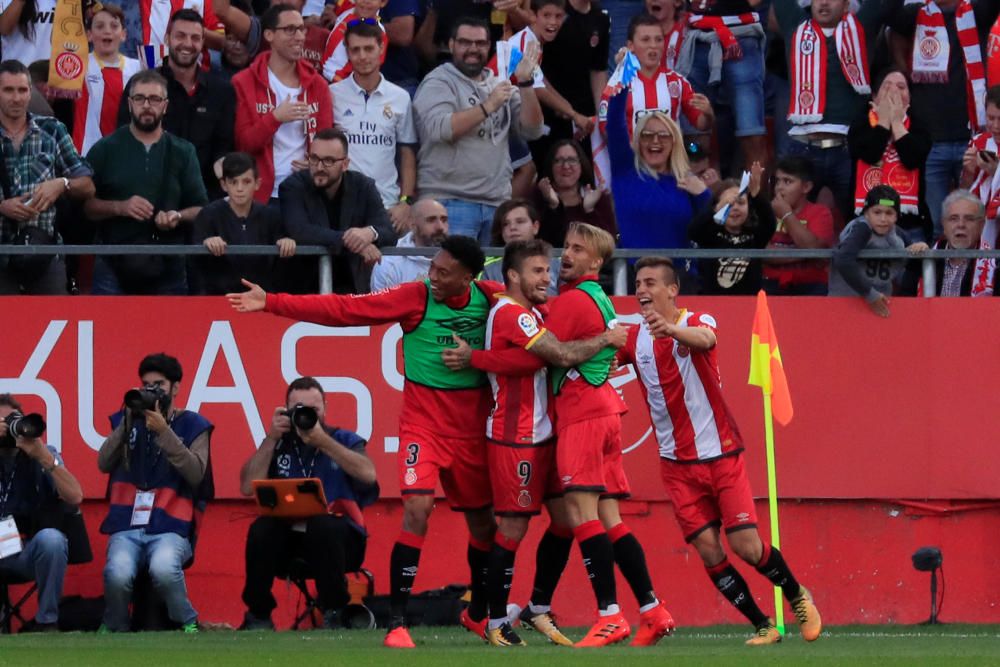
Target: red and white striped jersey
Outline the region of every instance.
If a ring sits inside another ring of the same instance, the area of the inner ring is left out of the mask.
[[[216,16],[212,7],[211,0],[140,0],[140,5],[143,35],[143,44],[157,46],[165,44],[168,24],[171,16],[181,9],[193,9],[203,17],[206,31],[215,32],[224,32],[224,26]],[[202,58],[208,58],[207,52]]]
[[[977,196],[988,206],[991,200],[1000,193],[1000,168],[992,177],[988,172],[978,170],[972,183],[969,187],[970,191]],[[988,151],[995,154],[999,151],[997,142],[989,132],[983,132],[972,137],[969,146],[977,151]]]
[[[359,20],[356,14],[351,12],[341,16],[330,33],[323,51],[321,74],[329,81],[334,83],[343,80],[352,72],[352,67],[349,61],[345,42],[346,32],[349,23]],[[376,19],[379,27],[383,32],[383,44],[387,43],[387,37],[385,33],[385,28],[381,21]],[[380,61],[380,65],[384,64],[388,49],[383,47]]]
[[[554,433],[552,420],[547,369],[543,367],[532,375],[517,376],[487,373],[495,403],[487,420],[487,438],[500,442],[517,445],[534,445],[550,439]],[[506,295],[498,295],[497,303],[491,309],[486,326],[485,350],[501,350],[515,348],[529,349],[540,336],[546,331],[542,325],[542,316],[537,309],[528,310]]]
[[[660,457],[682,462],[708,461],[743,450],[743,443],[737,427],[723,399],[716,350],[696,351],[680,344],[674,338],[654,339],[645,325],[633,328],[619,358],[634,365],[645,397],[658,443]],[[708,313],[692,313],[682,309],[677,323],[678,327],[706,327],[716,332],[716,320]]]
[[[675,70],[677,61],[684,35],[685,27],[685,20],[676,20],[670,32],[664,35],[664,48],[661,66],[667,70]]]
[[[117,65],[101,63],[92,52],[89,57],[87,71],[81,97],[74,100],[73,142],[80,154],[85,155],[97,140],[117,129],[117,115],[124,88],[131,77],[142,68],[138,60],[119,55]]]
[[[682,110],[691,124],[696,124],[702,112],[691,105],[691,100],[695,93],[689,81],[682,75],[674,71],[661,68],[649,79],[639,71],[631,83],[626,104],[626,117],[628,121],[628,129],[630,138],[636,123],[644,114],[660,111],[677,121]],[[606,134],[605,129],[607,117],[607,104],[601,104],[598,118],[602,134]],[[607,100],[606,94],[601,100]]]

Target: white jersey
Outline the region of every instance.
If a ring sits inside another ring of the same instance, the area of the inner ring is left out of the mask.
[[[56,4],[56,0],[35,0],[36,6],[36,16],[31,25],[32,30],[30,38],[24,36],[15,21],[15,26],[10,34],[0,38],[0,44],[3,60],[17,60],[27,66],[39,60],[48,60],[51,55],[51,40]],[[13,0],[0,0],[0,12],[6,11],[11,4]]]

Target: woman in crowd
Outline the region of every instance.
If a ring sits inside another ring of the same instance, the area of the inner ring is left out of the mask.
[[[608,231],[617,241],[618,233],[611,197],[608,192],[596,189],[594,183],[593,167],[580,144],[572,139],[562,139],[553,144],[544,167],[544,175],[537,184],[535,205],[541,214],[541,227],[539,236],[556,247],[561,248],[569,222],[581,221]]]
[[[38,60],[48,60],[51,54],[52,18],[56,7],[56,0],[8,0],[0,4],[4,8],[0,14],[0,45],[3,60],[17,60],[28,66]]]

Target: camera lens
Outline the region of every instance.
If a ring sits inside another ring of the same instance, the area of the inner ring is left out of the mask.
[[[290,412],[289,416],[293,424],[299,429],[303,431],[308,431],[314,428],[318,421],[318,413],[314,408],[300,404],[297,404]]]
[[[46,426],[44,419],[40,414],[34,413],[25,416],[18,413],[11,413],[6,419],[9,435],[14,438],[36,438],[41,436],[45,432]]]

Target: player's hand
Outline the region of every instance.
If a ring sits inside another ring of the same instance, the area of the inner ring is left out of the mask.
[[[499,82],[490,93],[483,105],[488,114],[492,114],[507,103],[515,91],[515,86],[509,81],[505,80]]]
[[[888,297],[880,293],[877,299],[868,303],[869,308],[878,316],[884,318],[888,318],[890,315],[889,305],[890,301]]]
[[[270,427],[267,434],[268,438],[275,441],[280,440],[282,436],[290,431],[291,427],[291,423],[290,418],[287,414],[287,408],[280,406],[274,410]]]
[[[604,334],[606,341],[605,347],[611,347],[618,350],[626,344],[628,336],[628,327],[620,323],[618,323],[614,328],[607,330]]]
[[[163,433],[168,427],[167,421],[161,411],[159,400],[157,400],[153,410],[144,410],[146,428],[158,435]]]
[[[266,302],[266,294],[260,286],[245,279],[241,279],[241,283],[249,290],[241,293],[230,293],[226,294],[226,298],[232,307],[239,312],[255,312],[264,310]]]
[[[662,315],[650,307],[642,313],[650,334],[655,338],[667,338],[672,337],[677,328]]]
[[[214,236],[204,239],[203,244],[210,252],[213,256],[218,257],[224,255],[227,245],[226,241],[219,236]]]
[[[295,255],[297,245],[295,240],[289,237],[285,237],[277,240],[276,244],[279,250],[279,258],[288,258]]]
[[[445,349],[441,354],[443,363],[452,371],[462,370],[469,367],[471,362],[472,349],[465,340],[453,333],[452,335],[456,344],[455,348]]]
[[[388,214],[394,230],[397,234],[402,235],[410,231],[410,212],[411,208],[409,204],[404,202],[399,202],[388,210]]]
[[[534,74],[540,58],[539,42],[533,41],[527,44],[524,50],[523,56],[516,68],[514,74],[515,81],[519,83],[526,83],[533,80]]]

